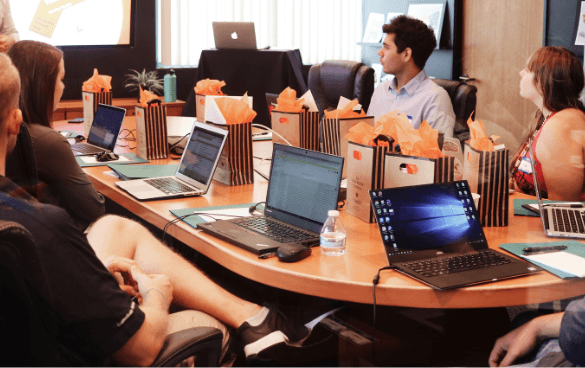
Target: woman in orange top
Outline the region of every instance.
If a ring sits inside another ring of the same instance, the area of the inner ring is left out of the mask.
[[[532,101],[539,108],[529,133],[511,162],[511,173],[518,189],[524,193],[535,195],[530,156],[528,149],[528,139],[532,136],[537,178],[542,196],[553,200],[578,201],[585,193],[585,107],[579,98],[585,83],[583,65],[574,53],[563,47],[546,46],[536,51],[529,60],[525,69],[521,71],[520,95]]]

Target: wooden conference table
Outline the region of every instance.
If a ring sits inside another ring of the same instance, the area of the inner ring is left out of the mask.
[[[341,210],[341,219],[347,231],[347,253],[339,257],[322,256],[318,248],[314,248],[311,256],[302,261],[290,264],[279,262],[277,258],[261,259],[249,252],[197,230],[182,222],[170,227],[167,233],[230,270],[247,278],[263,284],[299,293],[333,299],[368,304],[372,303],[372,281],[379,268],[387,265],[383,245],[376,225],[367,223]],[[534,275],[448,291],[436,290],[393,270],[381,272],[380,284],[376,287],[376,303],[382,305],[427,308],[476,308],[510,306],[541,303],[585,294],[585,279],[563,280],[544,271]],[[141,202],[137,201],[115,186],[116,179],[103,172],[111,170],[106,166],[84,168],[98,191],[160,229],[175,218],[169,210],[258,202],[264,201],[268,184],[266,180],[256,174],[254,184],[238,186],[227,186],[214,180],[207,195],[193,198]],[[544,236],[540,219],[536,217],[514,216],[511,208],[509,227],[485,227],[484,231],[491,248],[498,249],[498,245],[504,243],[541,242],[555,241]],[[270,156],[272,141],[254,142],[254,156],[265,157]],[[82,130],[82,127],[61,122],[54,123],[57,130]],[[128,117],[123,128],[135,129],[134,117]],[[511,207],[514,198],[530,198],[517,192],[511,196]],[[269,165],[266,160],[260,166],[261,171],[268,172]],[[172,160],[151,160],[151,164],[163,164]]]

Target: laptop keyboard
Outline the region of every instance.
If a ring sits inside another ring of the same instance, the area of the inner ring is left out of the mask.
[[[74,144],[71,146],[74,151],[86,154],[91,154],[95,153],[96,154],[105,150],[90,145],[81,143],[76,143],[78,144]]]
[[[553,229],[560,232],[585,233],[584,218],[583,220],[579,211],[568,209],[551,208],[550,211],[552,211],[553,217]]]
[[[420,261],[404,263],[403,266],[426,277],[432,277],[441,275],[457,273],[475,269],[497,266],[515,262],[514,260],[503,256],[495,252],[489,250],[485,250],[475,253]]]
[[[237,225],[264,235],[276,241],[283,243],[295,242],[312,239],[316,239],[316,235],[290,226],[281,222],[276,221],[266,217],[254,216],[256,217],[248,217],[239,219],[234,221]]]
[[[156,178],[152,179],[144,180],[145,182],[166,194],[177,194],[196,191],[195,189],[186,185],[171,177],[166,177],[164,178]]]

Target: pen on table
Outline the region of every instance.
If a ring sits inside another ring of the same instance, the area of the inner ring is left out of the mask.
[[[567,246],[561,245],[559,246],[554,246],[534,247],[529,247],[523,248],[523,252],[528,253],[537,253],[552,252],[563,251],[567,249]]]

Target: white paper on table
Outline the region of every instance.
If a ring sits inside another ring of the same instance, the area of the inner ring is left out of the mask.
[[[103,163],[97,160],[95,156],[80,156],[80,158],[83,162],[87,164],[90,164]],[[110,163],[114,164],[122,162],[128,162],[132,161],[128,158],[124,156],[119,156],[119,159],[114,161],[110,161]]]
[[[213,210],[196,211],[194,212],[198,214],[200,218],[207,222],[212,222],[218,220],[223,220],[232,219],[236,217],[249,217],[253,216],[249,212],[248,206],[243,208],[233,208]],[[212,214],[213,218],[209,216],[207,216]]]
[[[559,252],[554,252],[529,255],[522,255],[523,258],[540,263],[547,266],[572,274],[579,277],[585,277],[585,258],[563,251]]]
[[[300,99],[304,99],[305,100],[303,104],[308,107],[310,113],[311,112],[317,112],[319,111],[313,96],[310,90],[308,90],[305,94],[300,97]]]
[[[342,96],[340,96],[340,99],[338,103],[337,110],[342,110],[353,100],[350,100]],[[358,103],[355,107],[354,105],[353,111],[361,111],[362,107],[361,104]]]
[[[585,1],[581,1],[581,9],[578,15],[579,19],[578,20],[578,29],[576,38],[575,43],[575,45],[585,45]]]
[[[113,177],[117,179],[121,179],[116,172],[112,171],[104,171],[103,174]]]

